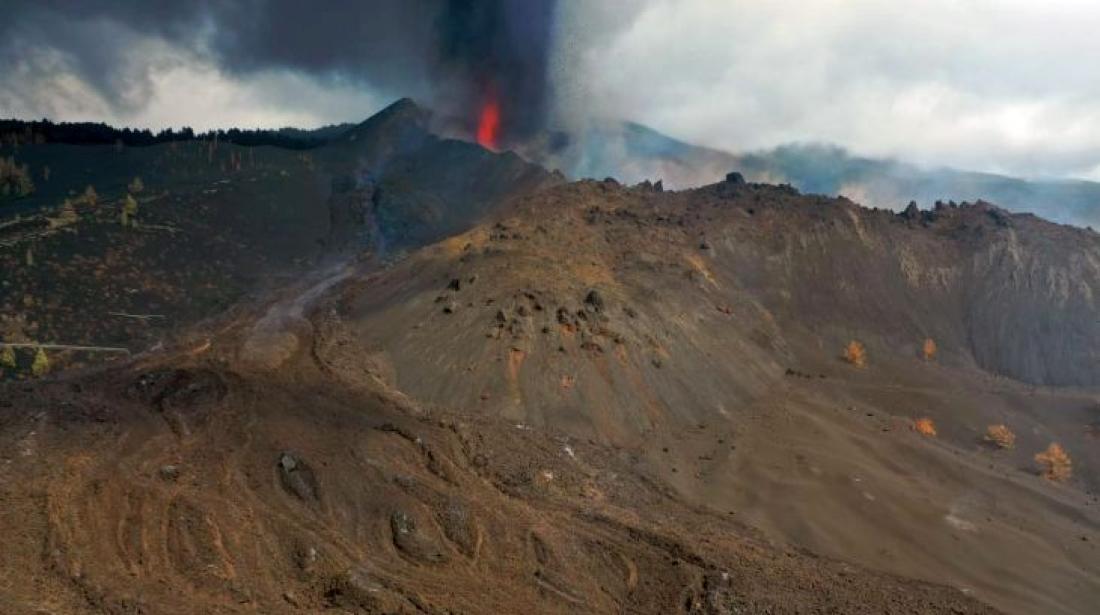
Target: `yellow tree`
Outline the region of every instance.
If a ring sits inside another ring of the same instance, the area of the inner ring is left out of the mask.
[[[31,368],[31,373],[37,377],[41,377],[50,371],[50,363],[47,354],[43,348],[39,347],[35,355]]]
[[[129,226],[136,227],[137,223],[135,218],[138,211],[138,204],[131,194],[127,194],[125,198],[120,216],[122,226]]]
[[[69,198],[65,198],[59,211],[58,217],[49,219],[51,227],[57,228],[71,225],[79,222],[79,217],[72,202]]]
[[[82,200],[89,206],[93,207],[97,204],[98,200],[98,195],[95,190],[93,186],[88,185],[85,190],[82,196]]]
[[[17,367],[16,357],[15,355],[14,348],[10,346],[4,346],[0,351],[0,368],[6,369],[14,371]]]

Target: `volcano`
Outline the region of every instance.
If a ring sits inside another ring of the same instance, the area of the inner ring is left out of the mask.
[[[1091,613],[1100,595],[1099,324],[1094,299],[1100,284],[1100,240],[1095,233],[976,202],[898,213],[729,175],[699,188],[672,192],[646,182],[574,181],[510,153],[436,135],[432,113],[406,99],[306,150],[190,142],[124,149],[51,143],[22,146],[20,161],[52,167],[59,191],[83,189],[95,168],[97,202],[60,207],[42,194],[29,196],[0,226],[5,272],[5,340],[21,343],[0,384],[0,525],[7,540],[0,564],[0,610],[6,612],[285,613]],[[134,226],[117,222],[136,174],[143,179]],[[1045,453],[1053,442],[1073,461]]]

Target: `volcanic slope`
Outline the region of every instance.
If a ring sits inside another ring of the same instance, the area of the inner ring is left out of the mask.
[[[638,231],[626,210],[605,219],[596,209],[652,198],[675,210],[681,197],[581,183],[538,193],[513,217],[427,247],[388,267],[370,259],[194,330],[190,338],[126,364],[44,380],[0,384],[0,500],[0,530],[7,539],[0,565],[0,605],[5,613],[228,613],[241,612],[470,613],[490,612],[773,613],[995,613],[960,589],[879,572],[776,542],[739,521],[745,513],[702,502],[690,475],[695,457],[667,463],[692,451],[701,455],[713,445],[745,448],[754,407],[788,385],[776,372],[790,351],[749,339],[719,359],[745,370],[740,383],[709,385],[727,408],[670,407],[655,391],[632,411],[612,389],[633,352],[629,330],[616,346],[607,323],[621,306],[627,319],[655,319],[646,304],[622,306],[629,280],[592,250],[593,230]],[[525,344],[516,320],[523,312],[553,314],[553,333],[563,339],[545,352],[571,357],[574,380],[561,379],[562,370],[543,369],[555,388],[593,396],[586,409],[555,415],[532,401],[524,376],[545,349]],[[676,366],[679,353],[695,352],[696,337],[678,340],[655,337],[643,356],[660,375],[627,387],[666,387],[688,401],[690,389],[710,379],[702,362],[696,375]],[[435,336],[437,353],[418,366],[452,382],[454,399],[432,398],[385,336],[407,335],[409,352],[418,352],[417,336]],[[672,309],[691,309],[693,296],[722,281],[704,263],[692,260],[691,268],[666,277],[686,280],[678,295],[659,286],[665,275],[644,274]],[[300,343],[264,362],[251,359],[258,331],[266,340],[278,322]],[[676,219],[636,255],[640,260],[673,258],[684,232]],[[487,348],[500,350],[499,381],[470,367]],[[557,315],[553,298],[589,288],[574,310]],[[461,318],[483,311],[488,325],[466,340]],[[514,284],[540,281],[539,289],[510,301]],[[487,305],[463,300],[476,289],[500,297]],[[514,268],[480,267],[510,250]],[[459,384],[478,379],[475,401],[464,401]],[[698,352],[736,341],[738,328]],[[390,309],[419,323],[380,318]],[[736,458],[733,450],[709,453],[712,460]],[[733,302],[716,311],[747,309],[750,303]],[[645,444],[667,442],[667,454]],[[513,404],[519,394],[531,410]]]
[[[0,566],[0,604],[5,612],[298,612],[983,613],[1088,613],[1100,595],[1096,485],[1096,406],[1086,371],[1078,388],[1025,385],[998,372],[1050,383],[1058,364],[1016,374],[1015,348],[1047,348],[1030,327],[1011,326],[987,353],[972,329],[990,325],[968,315],[1055,310],[1051,325],[1089,334],[1083,297],[1096,281],[1086,265],[1075,286],[1041,285],[1096,249],[1096,236],[980,205],[900,216],[774,187],[730,181],[685,193],[586,181],[537,190],[467,231],[389,261],[368,258],[293,286],[271,300],[195,327],[166,349],[111,368],[0,386],[0,530],[8,539]],[[1056,486],[1037,476],[1031,456],[1056,439],[1074,458],[1072,482]],[[991,423],[1005,423],[1018,435],[1014,448],[996,452],[979,441]],[[837,356],[852,338],[867,346],[866,367],[849,366]],[[911,430],[918,416],[934,420],[938,438]],[[1085,344],[1052,345],[1080,361]],[[926,361],[919,350],[933,336],[940,351]],[[1008,244],[1014,258],[988,258]]]
[[[213,141],[190,141],[143,147],[84,146],[51,144],[0,146],[0,155],[13,156],[30,167],[37,189],[27,198],[0,202],[0,263],[5,273],[0,289],[0,337],[3,341],[121,347],[136,353],[166,341],[199,320],[221,314],[239,301],[276,289],[365,250],[391,256],[466,229],[486,214],[505,207],[511,198],[562,179],[509,153],[497,154],[470,143],[440,138],[429,131],[430,113],[404,98],[322,147],[303,151],[268,146],[251,148]],[[50,361],[58,368],[120,355],[51,352]],[[0,376],[29,373],[34,351],[19,351],[16,369],[6,369]],[[136,210],[122,224],[122,211],[128,195],[135,200]]]
[[[888,571],[959,587],[1010,613],[1089,613],[1100,597],[1100,514],[1097,509],[1097,327],[1094,289],[1100,288],[1100,238],[1094,233],[1005,212],[987,202],[900,214],[864,209],[847,200],[800,195],[789,187],[748,184],[732,180],[688,192],[664,193],[645,185],[629,188],[610,182],[581,182],[535,193],[509,214],[430,247],[373,278],[349,281],[333,318],[350,343],[322,348],[318,357],[355,375],[365,364],[405,394],[427,405],[504,419],[526,428],[554,430],[624,450],[637,472],[658,476],[689,502],[734,516],[762,529],[770,539]],[[1033,455],[1059,442],[1073,458],[1073,479],[1063,486],[1040,478]],[[988,426],[1004,424],[1017,436],[1014,447],[1000,450],[983,439]],[[853,340],[865,347],[865,367],[842,361],[842,350]],[[917,419],[930,419],[935,437],[916,431]],[[936,352],[923,356],[929,338]]]

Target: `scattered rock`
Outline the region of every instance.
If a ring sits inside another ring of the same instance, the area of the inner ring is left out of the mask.
[[[179,477],[180,471],[177,465],[164,465],[159,468],[158,474],[163,480],[172,481],[176,481]]]
[[[447,506],[439,515],[439,521],[446,537],[457,546],[462,553],[469,557],[473,557],[476,553],[478,538],[478,529],[469,510],[462,504],[458,502],[450,502]]]
[[[312,470],[304,461],[288,452],[284,452],[280,456],[278,462],[278,468],[282,486],[290,493],[304,501],[318,501],[318,491],[316,479]]]
[[[227,387],[218,374],[208,370],[164,369],[141,374],[127,389],[128,395],[154,405],[162,411],[170,407],[192,406],[205,404],[221,400],[227,392]]]
[[[390,522],[394,546],[404,554],[415,560],[430,563],[437,563],[446,561],[446,556],[440,546],[421,532],[412,516],[402,511],[396,511],[391,515]]]
[[[599,312],[603,310],[605,306],[604,300],[601,294],[597,290],[593,289],[587,293],[584,300],[585,304],[595,312]]]

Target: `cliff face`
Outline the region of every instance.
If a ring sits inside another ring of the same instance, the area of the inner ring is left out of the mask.
[[[851,340],[860,340],[877,361],[903,365],[920,357],[926,338],[935,341],[938,363],[970,370],[976,368],[1036,385],[1100,385],[1099,332],[1093,288],[1100,288],[1100,239],[1093,233],[1004,212],[986,203],[904,214],[864,209],[846,200],[801,195],[785,187],[724,183],[682,193],[662,193],[647,187],[626,188],[612,183],[585,182],[539,192],[521,201],[513,212],[422,251],[358,292],[343,318],[385,352],[401,385],[424,399],[487,408],[514,418],[631,440],[671,420],[681,423],[702,421],[717,408],[749,404],[792,368],[806,363],[836,368],[842,348]],[[594,404],[607,412],[579,411]]]
[[[948,359],[1033,384],[1090,386],[1100,383],[1100,328],[1094,294],[1100,283],[1100,237],[1089,231],[1052,224],[1027,215],[1012,215],[985,203],[899,215],[865,210],[841,201],[819,201],[779,212],[763,213],[775,219],[771,238],[747,229],[733,230],[729,247],[744,270],[762,263],[758,292],[770,298],[768,305],[786,314],[793,324],[804,323],[833,336],[864,338],[882,353],[918,354],[920,341],[930,336]],[[749,241],[736,246],[738,237]]]

